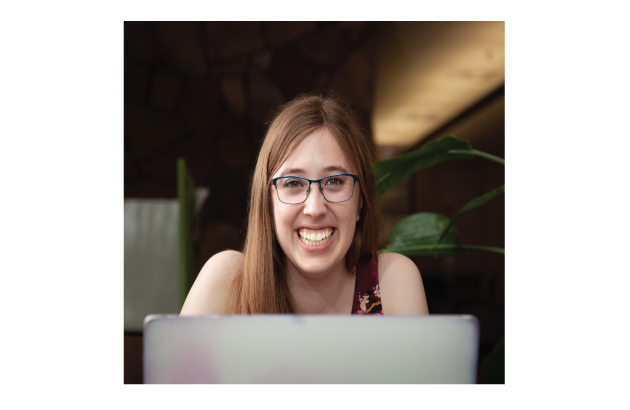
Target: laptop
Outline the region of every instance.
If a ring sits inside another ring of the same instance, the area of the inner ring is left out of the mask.
[[[298,315],[262,315],[183,317],[175,315],[148,315],[144,324],[144,383],[216,383],[239,384],[331,384],[344,383],[349,384],[476,383],[479,337],[479,322],[472,315],[434,315],[410,317]]]

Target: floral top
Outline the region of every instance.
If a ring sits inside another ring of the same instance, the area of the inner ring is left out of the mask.
[[[351,314],[361,315],[366,314],[383,315],[380,294],[380,290],[378,274],[378,267],[375,259],[363,258],[358,261],[356,272],[355,290]]]

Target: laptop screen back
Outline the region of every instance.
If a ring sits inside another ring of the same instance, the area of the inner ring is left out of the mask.
[[[478,320],[473,316],[434,315],[415,317],[381,317],[270,315],[181,317],[173,316],[148,316],[145,322],[144,339],[144,383],[475,383],[476,379],[479,333]]]

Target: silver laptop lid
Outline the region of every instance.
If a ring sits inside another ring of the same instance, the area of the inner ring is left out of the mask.
[[[373,317],[277,315],[182,317],[174,315],[150,315],[145,319],[144,334],[144,383],[476,383],[479,335],[479,325],[475,316],[436,315],[413,317]]]

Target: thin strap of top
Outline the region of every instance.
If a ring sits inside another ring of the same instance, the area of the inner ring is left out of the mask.
[[[380,295],[380,290],[378,274],[378,267],[376,261],[368,257],[360,259],[357,265],[356,272],[355,290],[351,314],[356,314],[360,315],[367,314],[382,315],[382,305]]]

